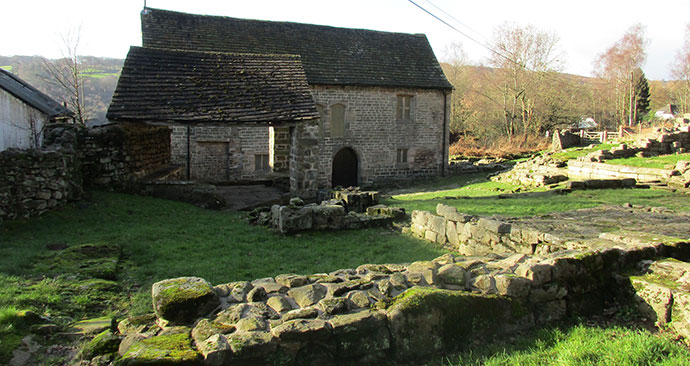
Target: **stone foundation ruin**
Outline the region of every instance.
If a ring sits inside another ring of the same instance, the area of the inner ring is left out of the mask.
[[[382,205],[378,205],[379,193],[374,191],[362,191],[357,188],[349,188],[344,190],[335,190],[331,192],[331,199],[317,203],[306,204],[299,198],[291,198],[289,205],[273,205],[270,209],[257,209],[251,215],[250,222],[271,227],[283,234],[289,234],[309,230],[328,230],[359,229],[373,227],[389,226],[395,221],[407,219],[404,209]]]
[[[470,341],[538,326],[573,315],[598,313],[614,296],[636,300],[647,308],[662,310],[649,312],[661,322],[668,322],[662,305],[655,304],[653,295],[660,291],[677,299],[678,306],[673,308],[674,329],[689,337],[687,319],[690,309],[682,293],[660,290],[641,283],[668,266],[668,260],[653,262],[659,258],[690,259],[690,243],[685,240],[620,232],[618,236],[610,236],[609,245],[595,249],[561,250],[551,253],[531,254],[509,253],[467,257],[447,254],[433,260],[402,264],[367,264],[357,268],[312,275],[285,274],[256,280],[213,285],[200,278],[189,277],[164,280],[153,285],[152,297],[155,314],[122,320],[117,327],[121,340],[119,351],[122,364],[141,365],[157,362],[185,362],[213,365],[230,365],[269,364],[278,360],[288,365],[306,365],[408,363],[424,359],[438,352],[449,352],[467,346]],[[677,261],[677,277],[685,276],[683,286],[690,285],[690,265],[681,261]],[[643,267],[651,274],[630,280],[618,274]],[[487,228],[497,226],[487,221],[477,225]],[[498,224],[496,232],[507,231]]]
[[[655,137],[641,139],[632,145],[624,144],[605,150],[595,151],[576,160],[571,160],[564,162],[551,158],[551,152],[516,164],[512,169],[491,178],[496,181],[503,181],[526,186],[548,186],[569,180],[573,181],[602,180],[616,180],[633,179],[638,183],[654,183],[661,182],[675,187],[686,188],[690,187],[690,175],[687,162],[682,162],[673,169],[660,169],[613,165],[604,163],[607,160],[637,156],[645,157],[686,152],[690,147],[690,125],[684,120],[672,129],[656,129]],[[554,151],[559,151],[569,145],[560,142],[554,142]],[[561,139],[569,134],[561,135]],[[554,134],[554,141],[558,140]]]

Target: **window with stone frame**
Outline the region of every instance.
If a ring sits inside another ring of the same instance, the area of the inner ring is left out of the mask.
[[[270,171],[269,156],[269,154],[255,154],[255,171],[260,172],[265,172]]]
[[[408,149],[406,148],[401,148],[397,149],[397,154],[396,163],[407,163],[408,161]]]
[[[336,104],[331,106],[330,123],[330,137],[344,137],[345,133],[345,106],[341,104]]]
[[[396,121],[410,121],[412,116],[412,100],[413,96],[409,95],[397,95]]]

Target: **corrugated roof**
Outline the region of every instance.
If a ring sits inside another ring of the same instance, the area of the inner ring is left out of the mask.
[[[142,11],[142,45],[146,47],[241,53],[294,54],[301,56],[307,79],[310,84],[452,89],[452,85],[446,79],[425,35],[385,32],[285,22],[276,22],[190,14],[149,8]]]
[[[0,68],[0,87],[24,102],[29,105],[45,114],[51,118],[59,117],[63,116],[68,117],[74,117],[73,112],[21,79],[17,76],[6,70]]]
[[[271,55],[237,54],[131,47],[126,59],[106,117],[115,120],[122,120],[175,123],[278,123],[318,118],[318,114],[306,80],[298,55]]]

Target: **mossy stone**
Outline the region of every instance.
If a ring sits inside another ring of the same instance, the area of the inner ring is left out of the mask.
[[[404,360],[423,358],[437,352],[462,347],[468,340],[491,334],[498,334],[512,330],[525,328],[533,324],[533,319],[523,305],[516,300],[492,295],[479,295],[462,291],[453,291],[424,287],[413,287],[394,299],[387,312],[392,338],[394,353],[397,359]]]
[[[83,346],[80,352],[80,358],[87,360],[100,355],[115,354],[118,350],[120,339],[109,329],[98,334],[91,340],[85,344]]]
[[[178,333],[169,335],[157,336],[136,341],[132,344],[116,365],[120,366],[149,365],[200,365],[202,357],[197,351],[192,348],[192,343],[188,333]]]
[[[198,277],[182,277],[178,278],[165,280],[155,283],[152,287],[152,295],[154,312],[158,317],[167,321],[172,325],[179,324],[190,324],[198,318],[208,314],[220,304],[220,300],[218,296],[214,291],[210,283],[203,279]]]
[[[90,243],[81,245],[73,246],[67,248],[58,253],[50,265],[49,271],[56,273],[75,273],[83,276],[108,280],[116,280],[117,268],[121,251],[120,246],[106,243]]]

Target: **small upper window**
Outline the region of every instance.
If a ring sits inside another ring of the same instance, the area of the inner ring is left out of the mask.
[[[345,134],[345,106],[341,104],[336,104],[331,107],[331,119],[330,117],[331,124],[330,129],[331,133],[331,137],[343,137]]]
[[[402,121],[409,121],[411,118],[411,106],[412,96],[408,95],[397,95],[397,120]]]
[[[265,172],[270,170],[269,159],[269,155],[267,154],[256,154],[255,157],[255,171],[261,172]]]
[[[407,163],[408,161],[408,149],[404,148],[400,149],[397,149],[397,157],[396,162],[399,163]]]

